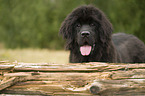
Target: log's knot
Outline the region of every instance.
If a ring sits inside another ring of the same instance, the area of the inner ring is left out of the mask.
[[[94,85],[90,87],[90,92],[95,95],[99,94],[100,88],[97,86]]]

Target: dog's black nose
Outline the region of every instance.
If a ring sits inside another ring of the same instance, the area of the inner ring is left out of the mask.
[[[81,34],[82,37],[88,37],[90,34],[90,32],[88,31],[82,31]]]

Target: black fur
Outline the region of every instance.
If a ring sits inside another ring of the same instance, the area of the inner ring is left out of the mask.
[[[143,42],[141,41],[136,37],[132,35],[129,35],[124,33],[120,33],[112,35],[112,31],[113,31],[112,25],[108,19],[106,17],[102,11],[97,8],[93,6],[89,5],[90,6],[82,6],[78,8],[77,8],[69,14],[63,22],[61,27],[60,29],[60,33],[66,41],[66,49],[70,50],[70,62],[74,63],[89,62],[117,62],[132,63],[139,62],[137,63],[145,62],[145,46]],[[80,48],[84,43],[84,46],[87,42],[87,46],[88,45],[92,46],[92,50],[90,54],[87,56],[85,56],[81,55]],[[89,36],[84,39],[81,35],[82,30],[88,31],[90,32]]]

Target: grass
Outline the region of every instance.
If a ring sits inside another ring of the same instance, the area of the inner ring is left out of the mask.
[[[34,63],[54,63],[61,64],[68,63],[69,56],[69,52],[68,51],[60,50],[56,50],[40,49],[0,49],[0,61],[6,60],[11,61],[15,61],[15,60],[19,62]]]

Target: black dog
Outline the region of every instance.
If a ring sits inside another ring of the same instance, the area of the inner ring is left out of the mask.
[[[117,62],[132,63],[139,62],[137,63],[145,62],[145,46],[143,42],[141,41],[136,37],[132,35],[129,35],[124,33],[112,34],[113,29],[111,24],[102,11],[101,11],[93,6],[88,5],[90,6],[82,6],[76,9],[66,17],[60,29],[60,33],[66,40],[66,48],[70,50],[70,62],[74,63],[89,62]]]

